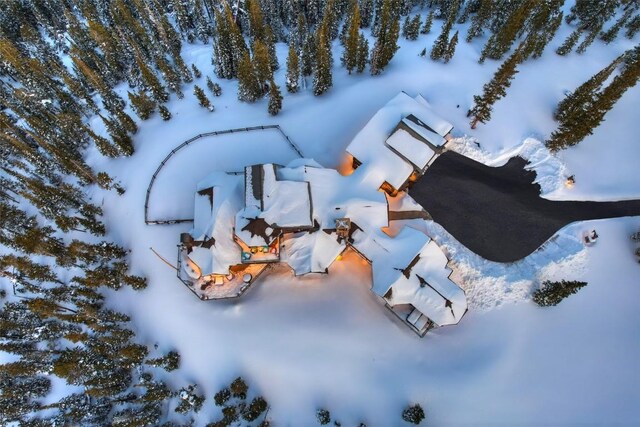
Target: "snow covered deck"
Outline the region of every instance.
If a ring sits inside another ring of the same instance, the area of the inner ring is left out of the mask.
[[[217,275],[201,276],[195,279],[194,274],[198,273],[197,265],[194,266],[184,255],[185,248],[182,248],[179,258],[178,269],[178,276],[183,283],[196,295],[203,300],[225,299],[238,297],[248,290],[251,285],[255,282],[268,265],[265,263],[242,264],[231,266],[227,275]]]

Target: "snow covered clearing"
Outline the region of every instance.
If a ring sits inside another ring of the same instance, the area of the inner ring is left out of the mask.
[[[496,104],[491,122],[471,132],[466,114],[473,98],[500,64],[490,61],[481,66],[476,63],[484,39],[460,44],[452,61],[446,65],[417,56],[424,46],[431,46],[439,28],[413,42],[400,40],[401,48],[382,76],[348,75],[335,60],[334,86],[325,96],[315,98],[309,88],[296,95],[285,94],[282,112],[275,118],[267,115],[266,98],[252,105],[236,102],[236,81],[220,81],[224,94],[212,100],[216,107],[214,114],[199,106],[188,85],[185,100],[172,99],[168,106],[174,117],[165,123],[157,116],[141,124],[135,139],[136,153],[130,158],[108,160],[92,152],[89,160],[97,170],[109,170],[128,190],[122,198],[110,193],[95,194],[103,204],[110,237],[130,248],[134,272],[148,276],[150,285],[144,292],[122,291],[110,295],[110,304],[132,315],[141,339],[159,343],[161,350],[180,349],[183,366],[168,379],[174,386],[195,380],[208,396],[196,425],[204,425],[215,415],[212,394],[239,374],[246,374],[271,403],[270,417],[279,425],[315,425],[315,409],[326,406],[344,425],[397,426],[402,409],[409,402],[419,402],[426,408],[429,425],[581,423],[640,423],[638,370],[640,310],[639,269],[629,235],[640,228],[640,218],[626,218],[577,224],[563,229],[556,241],[521,262],[509,265],[489,263],[470,253],[436,224],[425,222],[428,234],[447,249],[466,290],[472,308],[458,326],[439,329],[421,339],[393,317],[369,289],[371,272],[352,254],[333,264],[328,277],[294,278],[290,272],[270,273],[237,302],[201,302],[178,281],[173,271],[152,254],[150,246],[172,261],[178,236],[192,225],[146,226],[143,220],[144,195],[152,173],[167,153],[184,140],[206,131],[276,123],[299,145],[304,153],[326,167],[337,167],[347,144],[380,107],[402,90],[415,97],[420,92],[440,115],[454,124],[454,137],[470,136],[480,142],[482,151],[465,149],[464,153],[497,165],[509,155],[520,154],[532,162],[547,198],[607,200],[640,197],[637,170],[640,148],[634,132],[640,105],[640,86],[629,90],[594,133],[579,145],[549,159],[532,138],[543,140],[555,127],[550,113],[565,90],[573,89],[634,43],[623,38],[608,46],[597,40],[586,55],[561,57],[552,52],[570,32],[564,25],[541,59],[524,63],[505,99]],[[195,183],[217,168],[228,170],[259,161],[287,162],[292,156],[280,142],[257,133],[246,139],[201,141],[172,160],[154,187],[153,206],[158,215],[190,214]],[[555,308],[542,309],[526,301],[534,287],[547,278],[581,279],[590,285]],[[185,59],[211,75],[211,46],[187,45]],[[594,228],[601,237],[596,245],[585,249],[578,240],[580,232]],[[277,44],[281,66],[275,81],[284,83],[286,46]],[[576,175],[576,185],[571,190],[561,185],[566,175]],[[339,58],[340,48],[334,44],[334,58]]]

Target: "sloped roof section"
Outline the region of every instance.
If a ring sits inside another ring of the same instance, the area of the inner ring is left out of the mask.
[[[411,304],[439,326],[457,324],[467,311],[467,303],[464,291],[448,278],[452,271],[447,266],[447,259],[445,255],[435,242],[430,241],[421,249],[415,262],[401,274],[396,275],[396,279],[391,285],[392,292],[388,300],[391,305],[404,304]]]

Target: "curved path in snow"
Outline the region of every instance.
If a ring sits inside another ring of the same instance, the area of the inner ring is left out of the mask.
[[[501,167],[489,167],[452,151],[448,151],[439,156],[422,177],[409,191],[410,196],[424,207],[436,222],[440,224],[459,241],[475,253],[491,261],[512,262],[523,258],[532,253],[564,226],[575,221],[640,215],[640,200],[605,202],[577,201],[552,201],[539,197],[540,187],[533,183],[536,176],[535,172],[525,170],[526,161],[519,157],[514,157]]]

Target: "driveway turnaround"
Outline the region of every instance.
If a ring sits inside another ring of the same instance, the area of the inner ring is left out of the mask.
[[[632,200],[608,202],[574,201],[551,201],[540,197],[540,186],[533,183],[536,176],[535,172],[523,169],[528,162],[519,157],[514,157],[501,167],[489,167],[452,151],[448,151],[439,156],[422,178],[408,191],[412,198],[422,205],[432,218],[469,249],[488,260],[500,262],[512,262],[523,258],[532,253],[564,226],[575,221],[640,215],[640,200]]]

